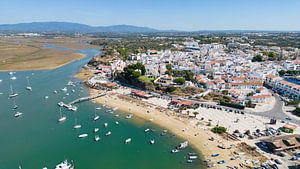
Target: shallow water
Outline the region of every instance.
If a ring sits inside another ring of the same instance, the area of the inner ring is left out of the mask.
[[[95,104],[89,101],[78,104],[78,111],[74,112],[62,109],[62,113],[67,116],[67,120],[61,124],[57,122],[59,115],[59,108],[56,104],[60,101],[68,102],[80,97],[87,96],[88,94],[85,87],[81,83],[73,87],[68,86],[68,92],[70,95],[66,97],[66,92],[61,91],[70,80],[80,82],[72,76],[80,70],[80,68],[99,52],[97,49],[86,49],[80,51],[88,56],[83,59],[54,70],[40,71],[26,71],[18,72],[14,75],[17,79],[12,81],[8,72],[1,72],[0,77],[3,81],[0,86],[0,107],[0,169],[14,169],[21,165],[23,169],[38,169],[46,166],[50,169],[65,159],[73,160],[76,169],[144,169],[185,169],[202,168],[201,160],[198,160],[191,164],[186,163],[186,159],[187,153],[193,151],[191,147],[179,153],[173,154],[169,152],[183,140],[176,138],[170,132],[165,136],[160,136],[162,129],[147,122],[135,123],[135,116],[131,119],[125,119],[126,114],[117,111],[113,114],[105,112],[105,107],[96,112],[100,117],[99,121],[93,122]],[[15,101],[19,107],[17,110],[25,114],[18,118],[14,118],[13,103],[13,99],[8,99],[11,84],[19,94]],[[100,142],[94,142],[94,135],[93,130],[96,126],[101,129],[98,133],[101,138]],[[25,90],[27,83],[26,78],[28,75],[33,90],[32,92]],[[82,129],[74,130],[75,118],[82,125]],[[89,137],[82,139],[77,138],[80,133],[88,133]],[[124,140],[129,137],[132,138],[132,143],[124,145]],[[155,139],[155,145],[149,145],[149,139]],[[155,131],[146,133],[143,130],[147,128],[153,129]],[[107,131],[112,131],[112,136],[104,136]],[[108,127],[104,129],[103,123],[109,123]],[[121,115],[118,118],[113,115],[117,113]],[[56,94],[52,93],[55,89],[59,92]],[[115,125],[115,121],[119,121],[120,125]],[[43,98],[49,95],[48,99]],[[49,44],[48,47],[54,47]],[[73,88],[75,92],[71,92]]]

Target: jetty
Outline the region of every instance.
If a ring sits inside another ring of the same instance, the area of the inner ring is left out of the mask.
[[[86,101],[94,99],[100,97],[104,96],[108,93],[100,93],[95,95],[90,96],[82,97],[72,101],[68,103],[67,104],[63,102],[59,102],[58,104],[60,107],[64,107],[70,110],[77,110],[76,106],[73,105],[75,104]]]

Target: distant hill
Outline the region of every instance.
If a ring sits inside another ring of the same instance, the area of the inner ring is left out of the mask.
[[[102,26],[91,26],[83,24],[74,23],[66,22],[31,22],[33,23],[28,23],[8,24],[4,24],[0,25],[0,31],[5,32],[3,31],[16,32],[78,32],[82,33],[103,32],[125,32],[123,33],[129,32],[127,33],[139,32],[143,33],[144,32],[160,32],[160,30],[155,29],[146,27],[142,27],[130,25],[124,25]]]

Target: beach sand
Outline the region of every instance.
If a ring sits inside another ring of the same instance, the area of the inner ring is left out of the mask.
[[[221,149],[216,145],[223,144],[228,147],[232,144],[236,145],[238,143],[231,140],[231,141],[226,140],[220,136],[213,133],[206,128],[202,126],[197,126],[197,120],[177,117],[175,112],[165,109],[161,111],[155,106],[130,97],[118,94],[119,93],[110,92],[106,96],[98,98],[94,100],[97,103],[104,104],[111,107],[116,107],[120,110],[124,112],[131,113],[134,115],[150,121],[157,125],[167,129],[173,133],[184,139],[189,141],[196,150],[203,155],[206,160],[211,160],[212,162],[216,162],[221,160],[225,160],[226,164],[221,165],[217,165],[213,168],[227,168],[224,166],[239,166],[237,165],[243,161],[237,160],[229,160],[233,156],[233,152],[236,151],[236,148],[228,149]],[[93,95],[102,91],[90,89],[90,94]],[[215,153],[221,154],[217,157],[212,157],[210,156]],[[214,136],[214,142],[208,139]],[[131,98],[132,100],[128,100]]]

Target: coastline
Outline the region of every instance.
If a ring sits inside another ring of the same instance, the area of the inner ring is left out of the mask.
[[[63,63],[53,65],[45,66],[39,66],[31,68],[27,67],[29,68],[24,68],[8,69],[0,69],[0,72],[17,71],[30,71],[47,70],[52,70],[62,67],[75,61],[80,60],[86,57],[86,55],[81,53],[73,53],[73,55],[77,55],[77,57]],[[40,60],[35,60],[38,62],[40,62]],[[31,63],[27,63],[25,64],[29,64]]]
[[[225,140],[222,137],[211,132],[209,129],[202,126],[197,126],[196,121],[197,120],[181,118],[175,115],[177,114],[170,110],[159,110],[158,106],[148,104],[139,100],[134,101],[130,101],[126,100],[126,96],[112,92],[109,92],[108,95],[92,100],[96,103],[104,105],[111,107],[117,107],[121,111],[125,113],[130,113],[143,119],[151,122],[154,124],[166,129],[171,132],[183,139],[189,141],[190,145],[206,160],[212,160],[216,161],[225,160],[227,165],[232,166],[236,166],[242,161],[236,160],[229,160],[234,154],[234,149],[221,149],[216,145],[222,144],[228,147],[232,144],[235,144],[231,141]],[[100,92],[101,94],[101,91],[89,88],[90,96]],[[211,155],[216,153],[221,155],[212,159]],[[214,137],[214,141],[209,141],[210,137]],[[220,167],[217,164],[214,168]]]

